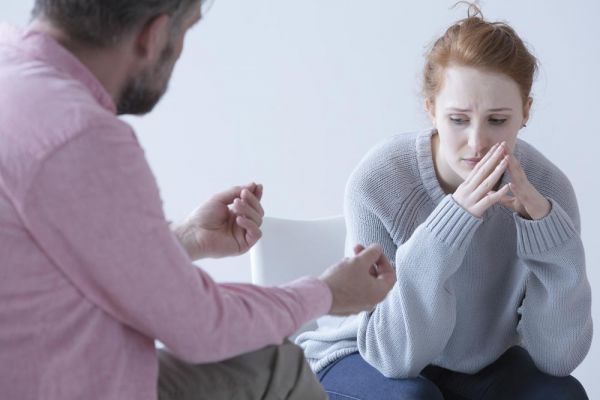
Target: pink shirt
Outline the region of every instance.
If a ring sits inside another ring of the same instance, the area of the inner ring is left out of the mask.
[[[308,320],[326,313],[331,305],[331,294],[325,284],[309,277],[281,287],[262,288],[247,284],[218,284],[193,264],[169,229],[154,178],[132,128],[116,117],[114,102],[93,75],[75,57],[49,37],[2,26],[0,36],[0,398],[13,400],[126,399],[155,400],[158,365],[153,340],[161,340],[177,357],[196,364],[217,361],[279,342]]]

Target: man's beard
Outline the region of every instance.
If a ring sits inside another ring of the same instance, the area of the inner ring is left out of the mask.
[[[163,51],[157,64],[151,69],[143,71],[138,75],[130,79],[127,83],[121,94],[117,103],[117,115],[127,114],[140,115],[150,112],[159,101],[166,91],[168,87],[169,80],[173,70],[175,62],[173,58],[174,49],[172,44],[168,44]]]

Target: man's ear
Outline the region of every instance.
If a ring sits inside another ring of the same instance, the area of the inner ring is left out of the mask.
[[[169,41],[170,37],[170,26],[171,18],[166,14],[161,14],[148,21],[140,30],[135,40],[135,46],[138,56],[147,62],[152,63],[156,62],[159,58],[163,50]]]

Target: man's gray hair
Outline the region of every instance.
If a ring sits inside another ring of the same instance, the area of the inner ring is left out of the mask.
[[[56,25],[72,38],[85,44],[97,47],[109,47],[115,44],[127,34],[137,29],[154,17],[163,14],[167,14],[173,17],[172,29],[176,30],[180,27],[182,18],[191,8],[193,4],[209,2],[205,0],[36,0],[32,13],[32,17],[45,19]]]

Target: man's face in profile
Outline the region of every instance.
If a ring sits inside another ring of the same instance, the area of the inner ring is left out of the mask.
[[[150,112],[159,101],[166,91],[176,62],[182,52],[184,39],[187,32],[190,28],[200,20],[201,12],[201,3],[199,0],[187,13],[182,19],[182,25],[175,34],[171,35],[156,64],[150,67],[133,77],[127,82],[117,103],[117,114],[126,114],[141,115]]]
[[[159,101],[168,88],[168,84],[174,68],[177,58],[175,52],[174,45],[171,40],[163,51],[157,63],[152,67],[142,72],[128,81],[118,101],[117,110],[117,114],[128,114],[141,115],[150,112]]]

